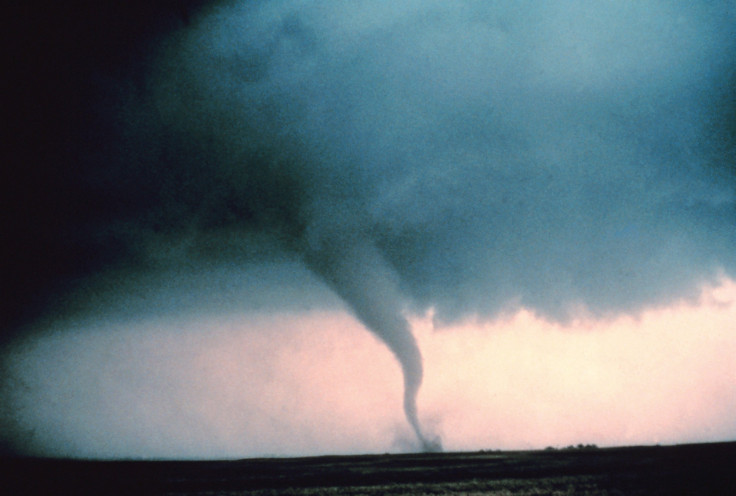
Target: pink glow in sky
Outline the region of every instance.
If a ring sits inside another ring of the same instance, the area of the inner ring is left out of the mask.
[[[346,312],[337,309],[295,313],[268,313],[116,323],[69,322],[65,331],[27,340],[9,363],[10,375],[18,380],[12,398],[16,427],[30,434],[27,449],[33,453],[102,457],[228,457],[400,451],[418,448],[402,414],[400,368],[385,346]],[[725,278],[719,286],[705,289],[698,303],[684,303],[606,322],[578,321],[566,326],[548,324],[524,310],[495,323],[468,323],[434,331],[429,316],[410,320],[424,357],[425,377],[419,396],[420,418],[428,432],[440,435],[447,450],[542,448],[574,444],[621,445],[736,440],[736,282]]]

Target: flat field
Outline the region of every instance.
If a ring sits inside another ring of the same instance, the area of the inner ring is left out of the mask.
[[[725,443],[596,449],[592,448],[537,451],[337,456],[301,458],[274,458],[219,461],[100,461],[24,458],[6,458],[1,460],[2,478],[0,486],[5,494],[86,494],[185,495],[316,495],[333,494],[356,495],[449,495],[683,495],[702,494],[732,496],[736,494],[736,442]]]

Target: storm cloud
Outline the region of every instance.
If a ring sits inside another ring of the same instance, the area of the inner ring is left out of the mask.
[[[108,230],[157,256],[156,239],[166,244],[188,235],[186,256],[224,258],[233,255],[250,259],[251,236],[265,236],[273,246],[317,266],[354,246],[369,247],[368,265],[385,263],[406,299],[418,312],[433,306],[440,321],[450,321],[474,313],[486,318],[523,305],[550,319],[564,320],[580,309],[598,316],[663,304],[688,295],[722,271],[733,275],[734,201],[732,124],[722,116],[732,104],[733,34],[728,7],[690,7],[669,3],[517,4],[443,3],[274,3],[237,5],[215,11],[165,44],[140,99],[126,105],[120,124],[129,136],[115,167],[97,163],[95,191],[105,177],[118,198],[131,199],[131,207],[145,212],[145,218],[103,219]]]
[[[547,320],[565,323],[577,317],[609,318],[696,297],[703,285],[736,275],[736,201],[734,69],[736,13],[731,2],[327,2],[217,2],[182,21],[171,21],[143,54],[108,66],[86,70],[81,78],[94,89],[84,116],[64,137],[59,165],[52,155],[32,167],[43,179],[27,179],[11,228],[12,247],[21,252],[25,243],[34,245],[18,264],[4,260],[19,290],[4,320],[13,323],[48,314],[102,311],[86,299],[99,283],[115,294],[116,280],[137,281],[144,274],[197,274],[298,264],[315,273],[398,356],[405,374],[407,415],[421,438],[413,399],[421,382],[422,361],[405,317],[432,312],[437,326],[472,318],[491,320],[524,308]],[[283,276],[285,288],[299,287],[302,271]],[[162,306],[137,307],[142,314],[162,312]],[[207,298],[191,305],[206,307]]]

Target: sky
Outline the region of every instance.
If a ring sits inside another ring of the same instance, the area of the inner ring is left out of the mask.
[[[102,458],[241,458],[247,456],[292,456],[416,451],[420,448],[402,414],[401,369],[383,344],[370,333],[335,300],[335,307],[284,311],[220,312],[215,316],[128,319],[123,316],[67,322],[57,332],[27,342],[9,364],[18,381],[9,397],[17,414],[13,428],[23,434],[26,452],[45,455]],[[732,364],[736,346],[736,283],[732,280],[705,289],[698,301],[645,312],[638,318],[623,316],[604,323],[584,320],[565,326],[552,324],[524,311],[493,322],[468,322],[434,330],[430,314],[410,319],[425,361],[425,376],[418,400],[420,418],[429,435],[440,436],[445,450],[538,449],[583,444],[604,446],[669,444],[733,440],[736,434],[736,372]]]
[[[286,1],[169,2],[159,7],[88,6],[75,15],[57,8],[23,18],[31,29],[23,41],[40,57],[17,62],[9,73],[18,76],[17,134],[11,159],[10,219],[3,224],[13,256],[3,260],[1,445],[11,453],[96,458],[226,458],[347,453],[563,447],[572,444],[623,445],[733,440],[736,436],[736,254],[736,102],[735,93],[736,9],[732,2],[662,2]]]

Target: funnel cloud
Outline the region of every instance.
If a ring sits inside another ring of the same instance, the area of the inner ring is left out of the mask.
[[[358,319],[379,337],[395,355],[401,366],[404,377],[404,409],[406,417],[417,437],[423,451],[440,451],[441,447],[439,439],[428,439],[422,431],[418,417],[416,399],[422,381],[423,371],[421,353],[399,304],[401,298],[396,283],[396,278],[375,248],[369,242],[363,241],[347,246],[339,246],[326,253],[308,254],[309,265],[315,273],[319,274],[350,307]]]
[[[101,315],[107,310],[90,298],[100,286],[115,294],[118,281],[166,280],[170,277],[297,264],[314,273],[395,356],[404,375],[404,412],[423,450],[440,450],[440,442],[422,431],[416,405],[424,364],[406,316],[431,314],[437,327],[474,319],[489,321],[525,309],[543,320],[565,324],[580,318],[609,319],[696,298],[704,285],[736,276],[736,56],[736,13],[732,2],[504,2],[458,1],[354,2],[273,1],[169,2],[163,6],[87,7],[76,14],[55,7],[21,16],[37,62],[24,60],[11,67],[19,88],[13,115],[20,137],[11,148],[11,178],[3,183],[11,217],[3,223],[12,257],[5,256],[2,320],[7,340],[74,314]],[[160,303],[135,306],[141,316],[181,312],[187,300],[196,311],[206,311],[212,300],[190,301],[177,296]],[[301,275],[278,274],[286,287],[298,287]],[[284,306],[310,292],[305,289],[284,296]],[[181,295],[183,288],[167,288],[164,293]],[[31,44],[43,32],[49,42]]]

